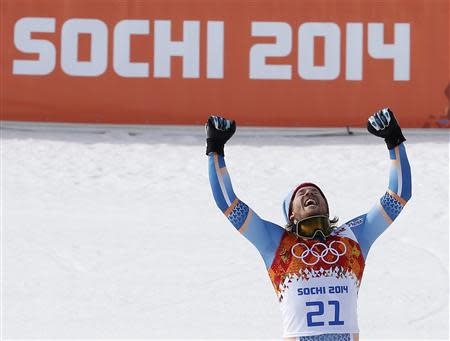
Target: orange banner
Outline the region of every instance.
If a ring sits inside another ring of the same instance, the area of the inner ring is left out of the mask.
[[[392,107],[403,127],[448,127],[449,41],[449,0],[226,0],[148,0],[1,0],[1,116],[3,120],[142,124],[202,124],[209,113],[219,113],[236,119],[240,125],[281,126],[362,126],[369,114],[382,107]]]

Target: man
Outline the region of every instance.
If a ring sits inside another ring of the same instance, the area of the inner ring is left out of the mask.
[[[388,190],[369,212],[355,218],[338,227],[336,218],[330,219],[327,199],[319,187],[312,183],[302,183],[290,192],[284,201],[283,210],[286,224],[284,228],[261,218],[243,202],[237,198],[233,190],[224,159],[224,145],[236,131],[236,122],[215,116],[209,116],[206,126],[207,140],[207,153],[209,160],[209,178],[216,204],[240,233],[256,246],[262,256],[269,275],[280,302],[284,333],[283,337],[290,341],[333,340],[358,340],[357,305],[357,296],[368,252],[372,244],[398,215],[411,196],[411,183],[410,168],[403,143],[405,139],[394,115],[389,109],[382,109],[368,119],[368,129],[370,133],[384,138],[388,148],[391,161]]]

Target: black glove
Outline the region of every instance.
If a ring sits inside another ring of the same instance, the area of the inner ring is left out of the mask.
[[[376,136],[384,138],[389,150],[394,148],[406,140],[402,133],[401,129],[393,113],[388,107],[384,109],[380,110],[373,115],[369,117],[367,127],[368,131],[372,134]]]
[[[210,152],[216,152],[220,155],[224,156],[224,146],[227,141],[232,137],[236,130],[236,124],[234,120],[228,120],[222,117],[216,116],[209,116],[207,122],[205,126],[206,134],[206,139],[207,145],[206,152],[207,156]]]

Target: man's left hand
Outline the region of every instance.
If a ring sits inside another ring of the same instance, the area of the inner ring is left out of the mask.
[[[376,136],[384,138],[389,150],[394,148],[406,140],[402,133],[401,129],[397,121],[393,112],[389,108],[385,108],[376,112],[376,113],[369,117],[367,127],[368,131],[372,134]]]

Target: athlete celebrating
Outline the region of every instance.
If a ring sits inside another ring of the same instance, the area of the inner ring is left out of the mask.
[[[367,127],[370,133],[385,139],[391,160],[389,186],[386,192],[369,212],[338,226],[337,219],[330,219],[327,199],[319,187],[312,183],[302,183],[290,192],[284,201],[283,208],[286,226],[282,227],[261,218],[235,195],[224,159],[224,145],[236,131],[236,122],[216,116],[210,116],[206,124],[207,144],[206,154],[209,160],[209,178],[216,204],[238,231],[256,247],[262,256],[270,278],[280,302],[284,333],[283,337],[290,341],[335,340],[358,340],[357,297],[368,252],[373,243],[398,215],[411,196],[411,180],[410,169],[404,144],[405,139],[394,115],[389,109],[382,109],[369,118]]]

